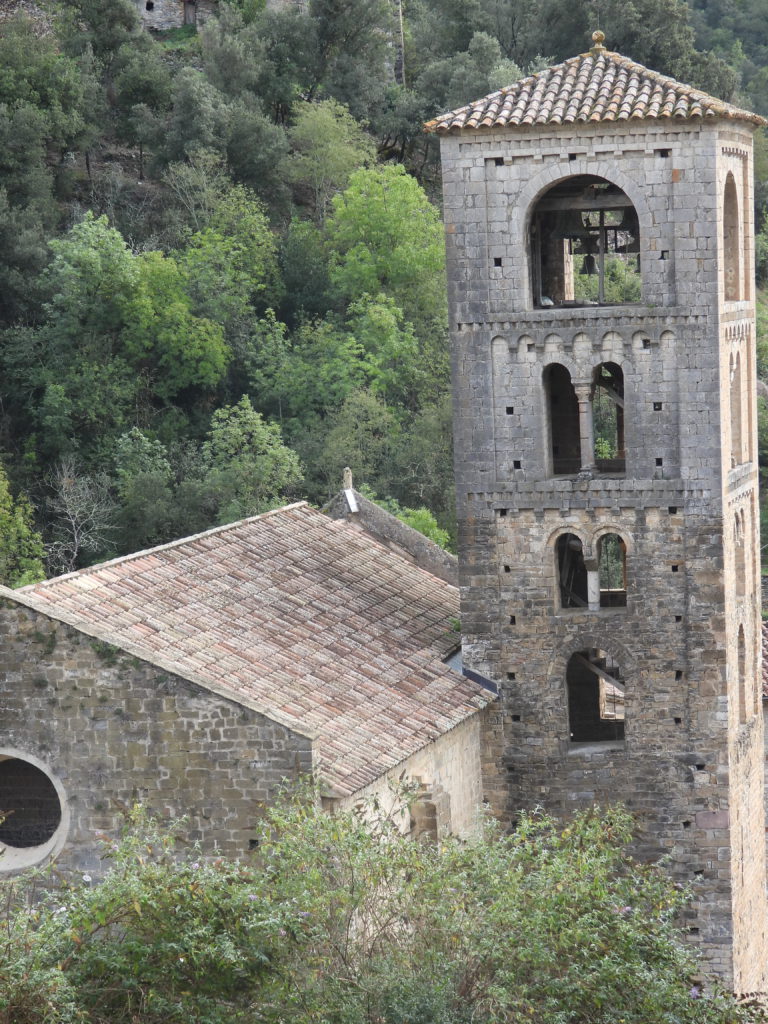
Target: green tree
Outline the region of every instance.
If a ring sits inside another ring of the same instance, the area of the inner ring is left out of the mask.
[[[219,19],[209,21],[201,33],[202,47],[206,70],[213,84],[233,99],[258,98],[266,114],[276,125],[288,122],[294,102],[309,93],[315,78],[318,55],[315,24],[300,10],[292,5],[255,12],[250,17],[247,12],[240,13],[231,6],[222,8]]]
[[[49,34],[41,36],[34,22],[22,15],[3,21],[3,33],[0,37],[0,98],[10,108],[27,105],[43,114],[46,144],[61,149],[75,147],[87,128],[87,116],[85,108],[86,85],[84,69],[73,59],[61,53],[55,38]]]
[[[172,106],[168,122],[165,140],[166,157],[170,161],[180,161],[202,151],[210,151],[221,154],[225,152],[230,133],[231,112],[226,97],[210,83],[203,73],[191,67],[184,67],[178,72],[173,83]]]
[[[267,44],[255,25],[245,20],[242,12],[233,4],[221,4],[218,18],[209,20],[200,33],[200,39],[206,77],[214,87],[232,99],[240,98],[245,92],[255,96],[260,94],[267,60]]]
[[[141,45],[138,39],[141,28],[137,8],[130,0],[116,0],[106,5],[97,0],[62,0],[57,28],[57,33],[66,53],[76,56],[93,54],[107,84],[110,89],[121,49],[134,43]]]
[[[293,334],[287,359],[282,364],[274,385],[279,394],[283,413],[305,427],[312,422],[314,414],[324,415],[328,411],[338,409],[353,391],[366,385],[368,378],[362,345],[332,318],[303,322]]]
[[[180,232],[201,230],[209,225],[214,211],[231,185],[222,156],[210,150],[196,150],[187,160],[172,162],[164,169],[161,179],[168,189],[177,207],[182,224]]]
[[[128,143],[139,146],[139,177],[143,179],[145,146],[160,143],[161,116],[170,108],[172,85],[171,74],[157,46],[153,44],[149,35],[145,33],[125,49],[127,53],[121,52],[120,68],[115,79],[115,107],[118,115],[117,126],[120,137]]]
[[[142,431],[135,427],[119,437],[115,446],[114,461],[116,488],[119,500],[117,527],[120,532],[120,550],[132,551],[156,545],[173,539],[176,522],[172,484],[173,474],[168,451],[162,443],[145,435]]]
[[[398,164],[354,171],[348,188],[333,200],[333,211],[326,224],[331,254],[331,280],[343,300],[349,302],[360,298],[363,294],[376,295],[381,292],[393,298],[408,319],[418,327],[431,317],[445,317],[445,257],[443,231],[438,212],[416,181]]]
[[[309,0],[309,18],[315,34],[316,46],[315,75],[307,98],[313,99],[326,95],[346,105],[356,119],[367,119],[373,107],[380,102],[391,75],[393,12],[390,0]]]
[[[14,499],[11,494],[8,479],[4,469],[0,466],[0,584],[11,587],[17,587],[45,579],[44,560],[45,553],[42,538],[34,528],[32,508],[27,498],[22,495]]]
[[[461,106],[492,91],[491,76],[501,63],[501,47],[495,38],[483,32],[474,32],[466,52],[431,62],[419,78],[417,85],[420,92],[428,94],[439,109],[449,109]],[[504,84],[509,84],[515,78],[509,78]]]
[[[50,242],[54,257],[42,280],[49,299],[44,305],[45,321],[36,331],[18,330],[9,334],[4,351],[4,366],[18,398],[24,395],[42,454],[52,461],[77,449],[90,470],[92,460],[109,458],[115,439],[156,408],[179,396],[212,392],[224,378],[230,354],[220,325],[194,315],[187,289],[187,280],[175,261],[159,252],[131,253],[119,232],[109,226],[105,217],[95,218],[89,214],[64,237]]]
[[[107,357],[114,353],[114,346],[124,325],[124,311],[137,286],[139,271],[135,258],[118,231],[110,227],[106,217],[95,218],[89,211],[80,223],[74,225],[64,238],[51,240],[50,245],[54,258],[45,275],[45,284],[50,296],[45,308],[50,326],[51,340],[55,343],[60,355],[65,355],[74,344],[82,352]]]
[[[4,20],[0,44],[0,288],[3,298],[0,308],[0,321],[10,325],[18,316],[37,317],[40,296],[34,285],[49,256],[45,242],[57,223],[56,193],[68,195],[69,164],[63,163],[64,154],[87,141],[95,111],[89,109],[91,78],[87,68],[61,52],[53,35],[40,36],[32,19],[17,17]]]
[[[453,469],[452,419],[452,399],[449,392],[445,392],[437,398],[426,403],[396,437],[392,457],[394,467],[391,493],[395,494],[404,505],[412,507],[426,506],[434,513],[441,527],[447,530],[454,540],[456,536],[455,503],[455,489]]]
[[[223,377],[231,354],[221,327],[210,319],[193,315],[187,279],[175,260],[158,252],[148,252],[136,257],[137,277],[135,292],[122,308],[124,327],[122,337],[125,355],[136,368],[147,374],[152,391],[163,400],[171,399],[187,388],[213,390]]]
[[[367,482],[377,493],[392,494],[392,450],[398,438],[398,425],[396,419],[382,400],[363,388],[349,393],[343,404],[296,445],[312,475],[309,482],[311,498],[326,500],[338,491],[345,466],[351,467],[355,479]]]
[[[419,344],[411,325],[405,321],[402,311],[392,299],[382,294],[374,296],[366,294],[348,306],[347,325],[352,335],[362,348],[371,392],[384,398],[389,406],[405,409],[416,407],[423,381],[419,361]]]
[[[294,219],[282,239],[280,254],[280,263],[284,288],[283,297],[280,308],[281,318],[293,328],[301,319],[323,316],[333,305],[329,280],[328,257],[320,230],[312,222]]]
[[[252,192],[242,186],[236,186],[224,192],[215,202],[209,214],[208,226],[192,235],[185,250],[178,255],[188,282],[187,287],[196,313],[210,318],[223,326],[230,333],[258,310],[262,311],[276,301],[279,276],[276,239],[271,230],[262,205]]]
[[[375,146],[372,140],[344,106],[333,99],[316,103],[301,102],[294,106],[294,122],[287,132],[293,153],[284,161],[284,174],[294,187],[294,196],[300,202],[309,203],[317,223],[323,223],[333,196],[346,187],[352,171],[375,162]]]
[[[273,219],[283,219],[287,214],[288,189],[281,173],[282,161],[288,147],[284,129],[272,123],[262,110],[259,101],[236,101],[230,108],[230,124],[226,147],[228,164],[234,179],[250,188],[269,205]]]
[[[261,511],[280,503],[302,481],[302,470],[297,455],[283,443],[279,426],[264,421],[261,415],[254,410],[248,398],[244,396],[237,405],[218,409],[213,415],[208,438],[203,446],[203,456],[208,466],[207,483],[218,497],[220,521],[227,522]]]
[[[90,451],[106,442],[112,431],[122,431],[138,400],[142,384],[123,352],[122,341],[126,308],[133,297],[139,280],[137,261],[118,232],[109,227],[106,218],[88,215],[65,236],[50,243],[54,258],[42,277],[42,287],[48,299],[43,305],[45,321],[34,333],[18,332],[18,346],[12,343],[6,351],[6,366],[23,394],[28,394],[40,450],[53,461],[81,445]]]

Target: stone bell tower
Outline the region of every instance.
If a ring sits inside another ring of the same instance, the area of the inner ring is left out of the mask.
[[[669,855],[672,873],[695,890],[685,927],[707,965],[740,993],[766,990],[766,921],[760,649],[752,201],[752,134],[763,120],[608,51],[598,31],[589,51],[429,123],[441,138],[454,362],[456,464],[465,666],[499,682],[500,712],[484,752],[487,797],[501,817],[511,822],[519,809],[540,805],[560,816],[594,803],[625,802],[639,820],[639,856]]]

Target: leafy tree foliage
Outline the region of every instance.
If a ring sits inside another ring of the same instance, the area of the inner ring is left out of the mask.
[[[59,28],[59,35],[67,51],[78,55],[91,51],[107,74],[111,73],[119,51],[125,45],[134,42],[140,31],[138,12],[131,0],[117,0],[105,5],[96,0],[63,0]]]
[[[443,230],[438,213],[416,181],[399,164],[357,170],[351,177],[348,189],[335,199],[327,227],[331,256],[331,281],[341,298],[350,301],[382,292],[397,302],[409,320],[422,322],[443,314],[445,309],[444,254]]]
[[[287,131],[293,154],[285,163],[286,178],[293,184],[298,199],[304,193],[308,198],[314,216],[319,222],[323,221],[333,196],[347,186],[351,172],[374,161],[374,142],[343,106],[334,100],[327,100],[312,104],[305,101],[294,106],[294,125]]]
[[[60,52],[55,39],[49,36],[40,38],[31,19],[16,17],[3,22],[3,30],[0,41],[0,239],[3,243],[0,273],[3,301],[0,305],[0,322],[11,323],[15,317],[27,313],[39,298],[30,282],[45,265],[47,255],[45,241],[57,224],[56,188],[64,179],[61,163],[50,165],[49,152],[57,153],[60,159],[66,151],[87,141],[90,128],[86,106],[90,96],[92,81],[88,69]]]
[[[215,1024],[255,1018],[267,1024],[315,1021],[476,1024],[571,1021],[600,1024],[736,1024],[749,1016],[726,996],[690,984],[695,965],[673,922],[686,898],[656,867],[636,864],[626,852],[632,823],[620,809],[583,814],[565,826],[545,817],[524,817],[513,836],[503,836],[491,826],[469,842],[416,843],[407,836],[408,812],[397,800],[356,813],[324,814],[306,792],[266,812],[255,858],[235,863],[177,850],[172,832],[163,832],[135,808],[121,840],[105,847],[106,877],[95,884],[88,877],[52,895],[34,911],[23,904],[9,920],[7,954],[0,962],[0,1005],[7,1021],[153,1024],[195,1021]],[[20,883],[4,882],[12,907]]]
[[[279,427],[265,422],[260,414],[254,410],[248,398],[244,396],[236,406],[220,408],[214,413],[208,438],[203,447],[203,457],[207,463],[209,484],[218,496],[221,521],[229,521],[264,510],[282,502],[285,495],[301,482],[302,474],[297,455],[283,444]]]
[[[217,410],[238,408],[243,397],[304,464],[304,483],[286,482],[286,491],[320,501],[338,487],[344,465],[405,508],[429,508],[443,529],[454,535],[444,266],[436,140],[421,131],[425,119],[587,47],[599,13],[611,48],[720,95],[768,110],[768,47],[761,0],[724,5],[717,0],[576,0],[411,0],[403,6],[403,60],[392,0],[311,0],[304,12],[292,6],[268,10],[263,0],[223,1],[205,27],[155,35],[141,30],[134,0],[62,0],[44,31],[34,18],[5,19],[0,44],[0,375],[4,459],[13,491],[38,495],[37,526],[61,555],[62,527],[50,499],[61,463],[76,457],[76,472],[62,478],[101,485],[114,510],[97,543],[48,563],[75,564],[161,541],[278,499],[251,487],[231,466],[217,482],[207,446]],[[768,149],[757,135],[756,235],[761,274],[767,265]],[[122,446],[137,431],[148,445],[160,444],[167,467],[153,465],[121,475]]]
[[[197,314],[208,316],[232,332],[243,319],[253,318],[256,312],[274,304],[278,291],[277,245],[261,203],[246,187],[235,186],[222,194],[214,203],[206,227],[192,235],[180,257],[188,279],[188,288]]]
[[[0,466],[0,583],[6,586],[15,587],[38,581],[45,577],[44,564],[44,548],[42,538],[34,528],[31,505],[26,497],[22,495],[14,500],[10,491],[8,479],[4,470]]]
[[[122,338],[125,354],[131,365],[146,375],[157,398],[168,400],[189,388],[213,389],[224,375],[230,354],[223,335],[222,326],[210,319],[193,315],[190,294],[194,289],[188,267],[186,276],[173,259],[158,252],[149,252],[136,257],[138,276],[134,293],[122,308],[123,323]]]

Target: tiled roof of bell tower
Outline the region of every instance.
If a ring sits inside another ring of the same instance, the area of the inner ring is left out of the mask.
[[[471,129],[551,124],[565,124],[614,121],[619,122],[642,119],[683,120],[698,118],[724,118],[767,124],[765,119],[645,67],[620,54],[605,49],[603,32],[593,33],[593,47],[587,52],[529,76],[485,97],[429,121],[425,126],[428,132],[446,133],[454,129]]]

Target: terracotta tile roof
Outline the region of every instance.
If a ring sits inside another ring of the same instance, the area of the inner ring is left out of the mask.
[[[213,691],[236,700],[314,739],[322,776],[339,794],[353,793],[484,706],[492,695],[444,665],[441,659],[458,645],[452,622],[459,614],[456,588],[401,558],[344,520],[333,520],[302,503],[12,592],[14,597]]]
[[[426,132],[448,133],[452,130],[586,122],[625,121],[644,119],[730,118],[766,125],[764,118],[726,103],[669,77],[653,71],[617,53],[608,51],[600,45],[602,33],[594,33],[599,40],[592,50],[520,80],[509,86],[456,110],[444,114],[426,123]]]

